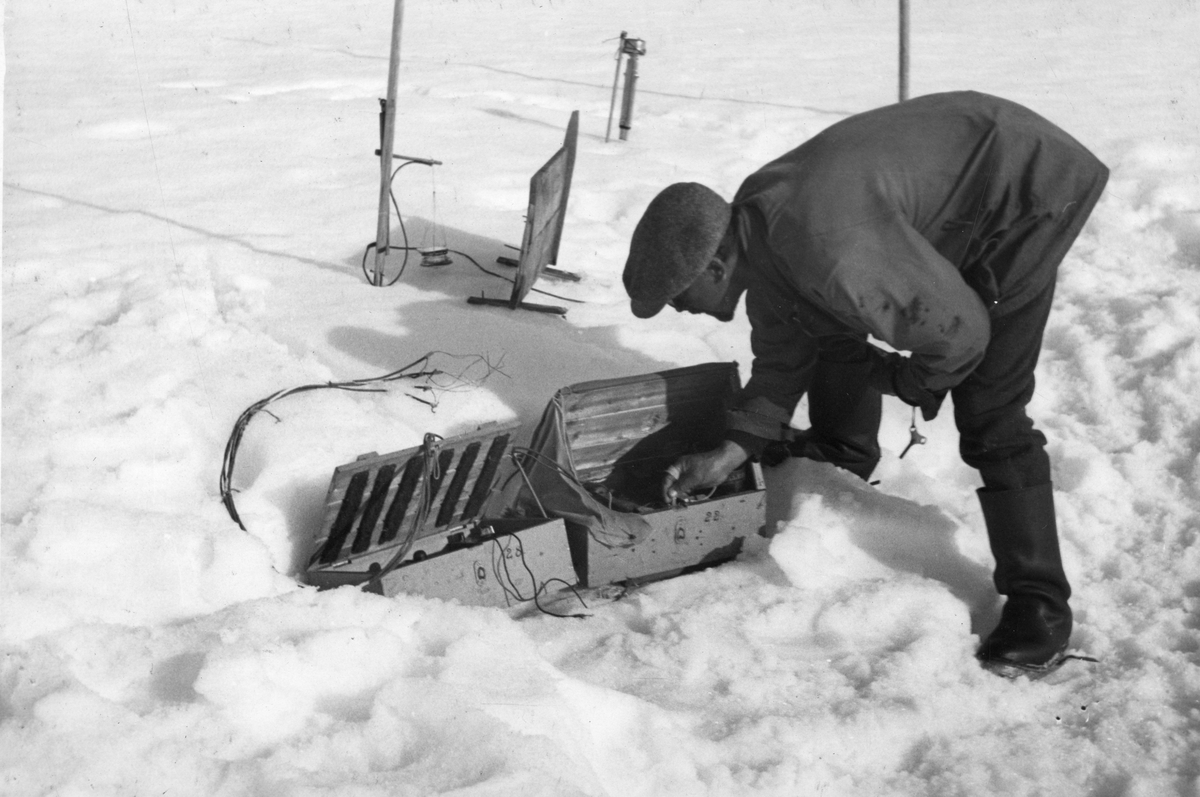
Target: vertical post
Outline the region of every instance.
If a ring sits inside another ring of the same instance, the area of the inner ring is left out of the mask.
[[[638,55],[635,51],[629,54],[626,67],[626,73],[622,101],[622,111],[619,126],[619,139],[627,140],[628,132],[631,128],[633,105],[637,77]]]
[[[617,51],[616,62],[610,108],[606,130],[605,142],[607,143],[610,139],[612,121],[616,102],[621,63],[624,52],[624,47],[627,31],[622,31],[620,35]]]
[[[400,47],[403,12],[403,0],[395,0],[386,98],[381,103],[380,185],[377,224],[376,246],[372,279],[373,285],[382,286],[390,232],[390,183],[394,148],[396,101],[400,54]]]
[[[899,0],[899,102],[907,101],[909,94],[909,0]]]

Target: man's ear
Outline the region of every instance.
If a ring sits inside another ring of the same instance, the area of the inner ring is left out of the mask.
[[[718,258],[714,257],[709,263],[705,271],[706,275],[714,285],[719,284],[727,278],[729,271],[723,262]]]

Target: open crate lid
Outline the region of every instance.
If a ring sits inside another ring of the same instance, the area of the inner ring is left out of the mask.
[[[608,521],[592,522],[603,513],[594,506],[591,498],[626,513],[651,507],[662,502],[661,486],[664,471],[683,454],[709,450],[719,444],[726,431],[726,412],[734,404],[740,385],[736,362],[722,362],[667,370],[635,376],[579,383],[559,390],[547,407],[524,456],[531,492],[547,501],[546,511],[587,525],[592,534],[616,546],[623,537],[637,536],[636,530],[626,528],[611,534]],[[736,481],[744,481],[744,468],[730,475]]]
[[[443,439],[430,435],[423,445],[384,455],[368,454],[335,469],[325,503],[326,513],[308,567],[309,572],[344,568],[365,573],[374,562],[382,566],[409,540],[417,551],[422,541],[471,524],[481,516],[509,453],[518,423],[489,425],[472,433]]]
[[[581,481],[599,481],[604,479],[618,463],[645,458],[668,464],[679,455],[694,450],[706,450],[719,444],[726,430],[725,412],[732,406],[740,386],[737,363],[717,362],[661,371],[643,375],[582,383],[563,388],[556,398],[562,409],[565,432],[572,463]],[[655,484],[660,479],[661,466],[655,475]]]

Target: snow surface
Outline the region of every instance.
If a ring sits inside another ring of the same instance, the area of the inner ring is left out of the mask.
[[[1064,266],[1031,409],[1051,440],[1064,560],[1075,589],[1076,647],[1100,663],[1074,662],[1043,682],[1007,681],[981,671],[971,654],[999,615],[973,473],[959,461],[950,412],[921,428],[931,441],[899,461],[910,413],[887,403],[877,490],[827,467],[793,461],[768,473],[770,522],[779,530],[727,566],[646,587],[575,620],[297,585],[333,467],[367,451],[393,451],[491,420],[533,422],[555,389],[575,382],[714,360],[750,361],[746,324],[664,314],[644,323],[630,316],[619,278],[633,224],[665,183],[699,179],[729,195],[748,172],[843,117],[896,99],[896,4],[887,0],[410,0],[405,11],[396,151],[445,163],[406,169],[396,182],[411,241],[443,241],[487,266],[519,241],[529,176],[559,145],[570,110],[581,110],[580,150],[559,264],[586,276],[580,284],[541,281],[537,287],[577,300],[566,319],[465,305],[466,295],[508,291],[461,256],[443,270],[411,266],[393,288],[365,285],[359,259],[376,232],[377,112],[386,81],[392,5],[385,0],[276,3],[10,0],[5,15],[3,354],[3,663],[0,667],[0,791],[7,795],[757,795],[1200,794],[1200,63],[1196,1],[912,0],[912,94],[971,87],[1023,102],[1070,130],[1114,170],[1107,192]],[[282,400],[250,423],[234,480],[247,534],[226,516],[217,489],[222,448],[241,410],[282,387],[389,372],[431,351],[484,356],[493,366],[439,355],[462,389],[424,393],[401,383],[385,394],[320,391]],[[604,142],[619,31],[647,40],[629,142]]]

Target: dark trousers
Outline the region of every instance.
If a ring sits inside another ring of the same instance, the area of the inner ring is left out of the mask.
[[[964,462],[979,471],[985,488],[990,491],[1015,490],[1046,484],[1051,481],[1050,461],[1045,451],[1046,438],[1035,426],[1025,410],[1035,390],[1034,374],[1053,297],[1054,285],[1052,281],[1030,302],[1018,309],[991,319],[991,338],[984,359],[966,380],[951,391],[955,421],[960,434],[959,449]]]
[[[1053,299],[1058,267],[1073,243],[1104,188],[1104,179],[1099,179],[1073,213],[1031,223],[1010,232],[990,256],[987,267],[1000,276],[1009,271],[1037,275],[1038,279],[1007,289],[1001,276],[999,300],[990,310],[991,337],[982,363],[959,385],[951,390],[963,461],[980,471],[985,490],[995,492],[1040,486],[1051,483],[1050,461],[1045,451],[1046,439],[1025,412],[1035,390],[1034,376]]]
[[[1034,375],[1053,298],[1058,266],[1077,236],[1103,187],[1102,181],[1071,217],[1032,222],[1008,235],[989,256],[987,267],[999,276],[1000,300],[990,309],[991,338],[983,360],[971,375],[951,391],[962,459],[980,472],[986,491],[1016,490],[1051,483],[1051,474],[1045,436],[1035,428],[1025,410],[1034,393]],[[881,395],[868,384],[869,371],[866,336],[849,335],[821,341],[820,357],[809,392],[810,429],[796,454],[837,464],[866,479],[877,463]],[[1005,286],[1003,276],[1010,271],[1029,274],[1028,264],[1036,264],[1038,279],[1019,286]]]
[[[980,471],[986,490],[1013,490],[1050,482],[1050,464],[1044,448],[1046,439],[1025,412],[1034,390],[1034,372],[1053,295],[1053,283],[1022,309],[993,319],[991,340],[981,365],[951,393],[963,461]],[[881,417],[881,394],[869,385],[870,363],[866,356],[867,341],[843,337],[836,347],[822,352],[808,393],[810,429],[792,446],[795,454],[836,464],[866,479],[880,460],[878,433]]]

